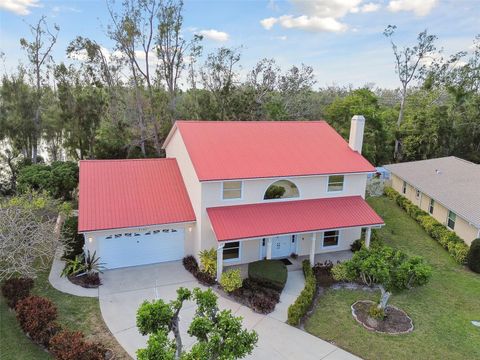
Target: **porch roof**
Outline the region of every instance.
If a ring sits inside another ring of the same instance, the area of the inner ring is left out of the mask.
[[[368,204],[362,197],[358,196],[341,197],[291,201],[282,201],[232,206],[213,207],[206,209],[218,242],[219,241],[226,241],[273,236],[279,235],[353,227],[383,225],[383,220]]]

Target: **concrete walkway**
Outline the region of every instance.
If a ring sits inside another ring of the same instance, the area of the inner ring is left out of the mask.
[[[99,288],[99,298],[102,315],[110,330],[124,349],[134,358],[137,349],[146,346],[147,337],[140,335],[135,325],[137,309],[143,301],[161,298],[167,301],[176,298],[176,290],[182,286],[191,289],[198,287],[204,288],[183,267],[182,262],[171,262],[159,264],[106,271],[102,276],[103,285]],[[351,354],[342,350],[331,344],[285,323],[286,317],[286,310],[303,286],[303,274],[299,271],[289,272],[289,276],[286,286],[276,310],[267,316],[255,313],[248,308],[224,297],[219,297],[218,304],[221,309],[229,309],[237,316],[242,316],[244,326],[249,329],[254,329],[259,335],[257,346],[253,352],[247,359],[266,360],[278,359],[283,360],[293,359],[312,360],[324,359],[329,360],[352,360],[358,358]],[[183,343],[187,348],[194,343],[194,339],[189,337],[186,331],[194,315],[195,307],[194,302],[186,302],[181,312],[180,327]]]
[[[58,248],[55,254],[52,264],[51,270],[49,276],[49,281],[52,286],[56,289],[62,292],[73,295],[87,297],[98,297],[99,292],[98,289],[90,288],[84,288],[78,285],[71,283],[66,277],[62,277],[61,274],[65,266],[65,262],[61,258],[63,252],[63,248]]]

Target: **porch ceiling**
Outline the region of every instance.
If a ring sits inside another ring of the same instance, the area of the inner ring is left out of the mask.
[[[332,229],[365,226],[376,226],[385,224],[382,219],[368,204],[361,196],[348,196],[344,197],[262,203],[208,208],[207,210],[217,241],[225,241],[273,236],[306,232],[321,231]]]

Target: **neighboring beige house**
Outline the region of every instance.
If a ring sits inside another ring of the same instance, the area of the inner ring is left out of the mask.
[[[480,165],[453,156],[426,160],[387,165],[385,167],[392,173],[392,187],[397,191],[422,209],[430,214],[437,220],[453,231],[469,245],[476,238],[480,238]]]
[[[217,253],[219,276],[224,266],[243,264],[261,259],[286,258],[293,254],[308,255],[313,263],[316,254],[348,250],[353,241],[360,238],[362,229],[366,230],[366,242],[368,247],[372,228],[383,226],[383,221],[364,200],[367,176],[376,170],[361,154],[365,118],[356,115],[352,120],[350,138],[348,143],[325,121],[260,121],[250,122],[228,121],[176,121],[164,144],[167,159],[80,161],[79,231],[85,234],[86,250],[96,251],[108,269],[166,261],[178,260],[187,255],[197,256],[201,250],[215,248]]]

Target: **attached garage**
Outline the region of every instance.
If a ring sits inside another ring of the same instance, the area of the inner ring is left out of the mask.
[[[185,229],[195,224],[195,215],[177,163],[175,159],[137,159],[135,160],[88,160],[80,161],[79,214],[79,232],[85,235],[85,250],[94,251],[107,269],[111,269],[180,260],[185,255]]]
[[[133,266],[150,264],[154,263],[179,260],[183,258],[184,254],[184,230],[179,228],[165,228],[140,232],[128,232],[111,234],[97,238],[98,243],[97,247],[98,251],[97,253],[106,268],[110,269]]]

